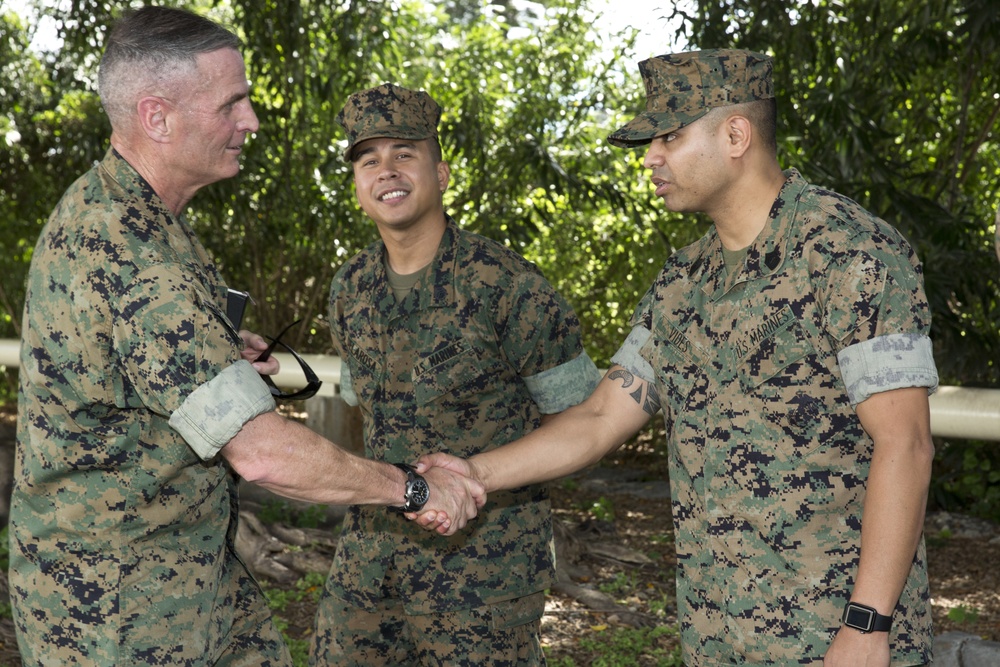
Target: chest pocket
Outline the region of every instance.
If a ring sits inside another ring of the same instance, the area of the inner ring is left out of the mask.
[[[451,343],[418,361],[413,372],[415,399],[418,406],[436,404],[441,407],[457,407],[469,404],[478,404],[499,385],[507,381],[504,365],[496,358],[490,356],[464,338]]]
[[[755,330],[743,336],[750,341],[739,343],[737,349],[745,350],[739,365],[740,376],[745,387],[753,389],[779,376],[788,373],[787,369],[814,352],[813,346],[802,326],[795,320],[790,311],[785,310],[770,321],[777,322],[778,326],[772,328],[768,321],[761,324],[757,331],[771,329],[769,333],[758,334]],[[807,375],[801,380],[808,382],[811,378]],[[785,382],[794,382],[794,378],[786,378]]]
[[[737,363],[741,386],[746,397],[756,405],[751,410],[764,416],[763,427],[769,431],[766,438],[775,442],[779,448],[790,454],[802,454],[819,446],[830,428],[831,414],[836,408],[838,382],[820,361],[815,348],[804,327],[788,312],[779,315],[780,324],[751,345],[743,344],[744,355]],[[752,331],[747,337],[754,340],[755,336]],[[766,321],[760,328],[769,328]]]

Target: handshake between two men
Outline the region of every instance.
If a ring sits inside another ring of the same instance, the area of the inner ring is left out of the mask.
[[[470,461],[441,452],[422,456],[413,468],[417,475],[412,475],[407,485],[407,500],[409,505],[412,478],[416,477],[418,485],[423,480],[419,475],[426,477],[426,501],[420,508],[413,511],[404,511],[405,516],[427,530],[446,536],[452,535],[463,528],[478,515],[478,510],[483,507],[487,499],[485,487],[478,477],[474,466]]]

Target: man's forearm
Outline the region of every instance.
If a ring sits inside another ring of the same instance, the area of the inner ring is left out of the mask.
[[[875,607],[880,613],[891,615],[910,571],[915,553],[922,533],[933,454],[933,445],[915,438],[910,444],[898,444],[892,447],[876,445],[870,471],[862,522],[861,560],[852,597],[857,601]]]
[[[862,522],[861,558],[853,595],[856,600],[874,607],[883,614],[891,614],[907,578],[922,532],[934,451],[930,433],[927,391],[922,386],[876,394],[858,406],[858,415],[875,444],[868,478]]]
[[[656,410],[646,398],[649,388],[644,382],[636,392],[637,385],[631,375],[621,369],[621,373],[609,372],[587,400],[548,419],[535,431],[508,445],[473,456],[469,461],[473,474],[486,488],[487,492],[513,488],[563,477],[595,463],[618,447],[645,425]]]
[[[271,412],[261,415],[247,423],[240,432],[221,452],[237,472],[246,479],[284,497],[321,504],[348,505],[366,504],[399,507],[405,504],[406,474],[394,465],[357,456],[346,451],[304,426]],[[449,528],[460,529],[477,514],[486,499],[481,485],[476,481],[448,471],[438,470],[426,475],[430,493],[424,511],[441,511],[447,518]]]
[[[288,498],[324,504],[344,505],[357,504],[402,504],[405,488],[405,473],[394,466],[353,455],[304,426],[274,413],[267,413],[248,422],[241,431],[222,451],[235,470],[248,481]]]
[[[930,430],[926,388],[914,387],[875,394],[859,405],[856,411],[862,424],[874,442],[874,450],[868,477],[862,520],[861,553],[853,590],[847,592],[853,602],[871,607],[883,615],[891,617],[908,578],[921,535],[934,450]],[[824,665],[836,667],[866,664],[882,667],[890,664],[889,634],[884,632],[864,633],[846,626],[839,630],[825,656]]]

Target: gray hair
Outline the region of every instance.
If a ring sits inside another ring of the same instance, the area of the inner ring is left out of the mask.
[[[147,6],[126,15],[116,23],[110,34],[99,68],[98,87],[101,100],[113,128],[122,128],[130,122],[136,111],[136,103],[146,94],[163,94],[170,91],[179,76],[195,69],[198,55],[224,48],[240,50],[241,43],[236,35],[217,23],[188,11],[163,7]]]

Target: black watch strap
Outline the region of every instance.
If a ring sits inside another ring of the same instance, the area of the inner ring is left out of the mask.
[[[845,608],[842,620],[844,625],[858,630],[863,633],[880,632],[889,632],[893,620],[891,616],[879,614],[874,608],[850,601]]]

